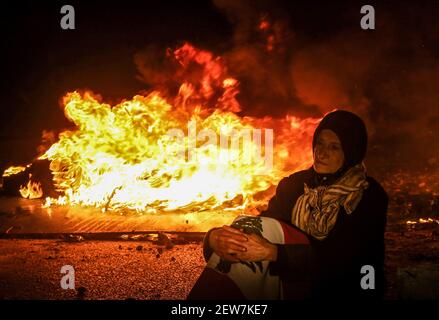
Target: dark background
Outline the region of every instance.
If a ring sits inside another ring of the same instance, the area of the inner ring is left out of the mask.
[[[208,1],[168,1],[72,1],[68,2],[46,1],[19,1],[2,4],[0,20],[1,26],[1,64],[0,127],[0,169],[13,164],[29,162],[35,155],[43,129],[62,130],[70,125],[64,116],[58,100],[68,91],[87,88],[102,95],[105,101],[120,101],[152,86],[136,77],[139,73],[133,58],[135,54],[152,44],[161,47],[174,47],[186,41],[219,54],[227,53],[241,47],[254,45],[258,40],[236,36],[245,21],[254,19],[254,12],[267,12],[275,19],[286,20],[292,36],[287,45],[288,52],[295,57],[300,53],[319,64],[342,94],[352,110],[356,111],[367,120],[372,138],[370,150],[382,160],[396,165],[427,166],[437,169],[439,120],[438,71],[438,1],[252,1],[247,11],[234,8],[235,1],[219,1],[221,5]],[[278,99],[276,108],[256,106],[252,99],[263,102],[266,97],[251,98],[259,90],[248,74],[235,72],[242,84],[243,114],[271,114],[282,117],[287,112],[318,117],[335,106],[314,100],[304,101],[300,88]],[[359,29],[360,9],[363,4],[375,5],[378,30],[366,31]],[[76,30],[64,30],[60,29],[61,7],[65,4],[73,5],[76,13]],[[374,52],[365,64],[361,58],[370,51]],[[285,64],[285,70],[278,71],[280,80],[292,59]],[[288,101],[293,101],[297,107],[287,107]],[[314,66],[307,60],[305,71]],[[345,54],[349,62],[349,67],[343,64]],[[268,99],[276,95],[268,89]],[[297,78],[294,87],[299,88]]]

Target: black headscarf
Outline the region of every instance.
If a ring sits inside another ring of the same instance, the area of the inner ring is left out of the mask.
[[[367,148],[367,132],[366,127],[362,119],[358,116],[351,112],[343,110],[337,110],[326,115],[319,124],[314,133],[312,145],[314,151],[318,136],[323,129],[328,129],[334,132],[338,137],[341,143],[342,149],[344,153],[344,164],[335,174],[316,174],[317,184],[331,184],[348,169],[362,162],[366,154]]]

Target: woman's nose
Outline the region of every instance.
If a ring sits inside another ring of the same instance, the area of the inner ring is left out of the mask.
[[[318,148],[317,153],[318,157],[321,158],[325,158],[329,155],[328,150],[327,148],[322,146],[323,147]]]

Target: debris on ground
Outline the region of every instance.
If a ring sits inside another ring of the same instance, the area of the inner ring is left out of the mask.
[[[75,235],[71,234],[69,235],[65,238],[65,242],[79,242],[84,241],[84,237],[80,235]]]
[[[172,249],[174,245],[167,235],[164,233],[160,232],[159,231],[158,236],[157,244],[161,246],[165,246],[166,249]]]

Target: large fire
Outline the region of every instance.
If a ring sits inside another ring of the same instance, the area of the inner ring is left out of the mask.
[[[311,136],[319,119],[288,116],[283,119],[247,117],[238,116],[242,108],[236,97],[239,92],[239,81],[229,75],[222,59],[210,53],[186,44],[169,55],[179,64],[181,72],[195,66],[201,71],[196,82],[192,79],[182,81],[177,96],[167,96],[160,90],[137,96],[113,106],[105,103],[96,95],[90,92],[73,92],[66,94],[63,100],[65,116],[75,125],[74,129],[63,131],[55,142],[38,158],[49,160],[56,190],[60,193],[60,197],[46,197],[46,206],[59,205],[75,205],[96,207],[104,211],[151,213],[172,212],[190,213],[214,209],[234,211],[238,213],[253,213],[256,208],[266,203],[275,186],[283,176],[310,165],[312,157],[310,147]],[[44,196],[38,181],[31,180],[20,189],[22,197],[35,198]],[[22,171],[26,167],[14,167],[6,171],[4,175],[11,175]]]

